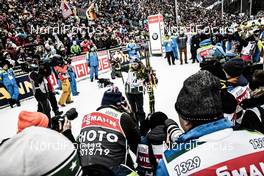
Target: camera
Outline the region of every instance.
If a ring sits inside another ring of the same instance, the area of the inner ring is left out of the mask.
[[[65,121],[65,117],[69,118],[67,119],[69,120],[73,120],[78,117],[78,113],[75,108],[72,108],[69,110],[62,116],[58,115],[60,116],[56,116],[52,118],[51,119],[51,123],[52,129],[58,131],[58,132],[61,131],[59,123],[61,123],[61,126],[63,126]]]

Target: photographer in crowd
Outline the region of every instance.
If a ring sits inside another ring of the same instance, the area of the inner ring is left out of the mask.
[[[163,160],[158,165],[157,175],[175,175],[183,172],[183,170],[178,170],[177,168],[178,164],[187,162],[188,159],[192,159],[195,168],[191,169],[186,168],[183,173],[189,175],[195,174],[204,175],[213,175],[228,172],[228,168],[232,168],[232,170],[238,170],[242,167],[246,168],[245,172],[249,172],[249,167],[253,165],[257,168],[262,161],[264,154],[263,148],[255,146],[254,139],[263,138],[264,135],[258,132],[252,133],[246,130],[236,130],[232,129],[232,123],[224,118],[223,113],[223,104],[221,94],[221,87],[220,80],[207,71],[200,71],[185,80],[176,102],[175,107],[179,115],[180,125],[185,132],[183,134],[179,133],[172,133],[177,135],[175,137],[169,136],[170,140],[173,138],[174,147],[170,150],[164,152]],[[240,164],[237,163],[243,159],[243,161],[250,160],[248,164],[244,162]],[[173,125],[175,130],[179,129],[178,125],[174,123]],[[206,160],[208,161],[201,166],[201,162]],[[166,126],[169,128],[171,123]]]
[[[50,122],[51,117],[50,110],[51,112],[51,108],[50,106],[48,97],[49,95],[48,81],[47,81],[46,77],[50,75],[50,69],[43,64],[40,64],[38,68],[36,64],[33,69],[35,69],[29,73],[29,78],[32,84],[33,90],[33,94],[38,103],[38,110],[36,111],[44,113],[49,119]],[[51,125],[49,122],[49,127],[51,127]]]
[[[139,132],[138,127],[133,120],[129,115],[128,108],[124,98],[120,92],[117,87],[112,87],[104,93],[102,100],[101,105],[96,111],[91,113],[84,116],[82,123],[82,128],[80,134],[78,138],[79,148],[81,163],[83,167],[88,166],[92,166],[98,164],[105,166],[109,168],[114,172],[118,172],[118,167],[122,164],[134,169],[133,162],[129,153],[129,149],[134,153],[136,153],[138,144],[140,140],[140,136]]]

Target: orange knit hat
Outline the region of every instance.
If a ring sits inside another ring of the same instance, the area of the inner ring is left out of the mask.
[[[47,116],[45,114],[38,112],[21,111],[18,118],[18,133],[22,131],[24,129],[31,126],[45,127],[46,129],[48,126],[49,120]]]

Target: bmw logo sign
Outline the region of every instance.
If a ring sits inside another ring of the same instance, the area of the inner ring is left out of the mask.
[[[153,33],[152,38],[153,40],[157,40],[158,38],[158,34],[157,33]]]

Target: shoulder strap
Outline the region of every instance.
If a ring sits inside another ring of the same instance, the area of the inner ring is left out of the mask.
[[[148,140],[149,155],[149,160],[151,164],[153,167],[153,171],[155,172],[157,168],[157,164],[155,156],[153,150],[152,146],[150,141]]]

